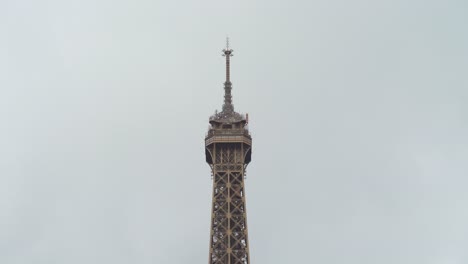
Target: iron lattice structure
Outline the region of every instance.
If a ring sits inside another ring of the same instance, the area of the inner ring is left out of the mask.
[[[209,264],[246,264],[250,263],[246,209],[244,182],[247,166],[251,160],[252,146],[252,140],[247,127],[248,120],[245,116],[235,112],[232,102],[230,75],[230,58],[233,52],[228,46],[222,51],[226,59],[226,80],[224,84],[224,99],[223,110],[210,117],[210,127],[205,139],[206,162],[211,166],[213,181],[213,188],[210,241]]]

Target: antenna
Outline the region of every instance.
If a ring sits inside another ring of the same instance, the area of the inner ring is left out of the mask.
[[[226,49],[223,49],[223,56],[225,56],[226,60],[226,80],[224,84],[225,95],[224,96],[223,112],[233,112],[234,108],[232,104],[232,97],[231,93],[232,85],[230,79],[230,58],[233,54],[232,55],[233,51],[229,46],[229,37],[227,37],[226,40]]]
[[[223,54],[223,56],[227,56],[228,57],[233,56],[233,51],[234,50],[230,49],[230,42],[229,37],[226,37],[226,48],[222,50]]]

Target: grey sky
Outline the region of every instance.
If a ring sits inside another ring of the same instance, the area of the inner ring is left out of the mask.
[[[468,264],[468,105],[468,3],[460,0],[436,1],[182,1],[23,1],[1,0],[0,8],[0,264],[207,263],[208,255],[211,185],[209,168],[204,161],[203,139],[208,125],[208,117],[222,105],[224,62],[221,53],[226,35],[230,36],[235,55],[232,61],[233,96],[236,111],[249,113],[254,150],[246,184],[251,263],[396,264]]]

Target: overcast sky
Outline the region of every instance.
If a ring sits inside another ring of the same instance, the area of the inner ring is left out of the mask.
[[[235,54],[232,60],[233,99],[237,112],[249,113],[254,152],[247,173],[246,187],[251,260],[253,264],[317,263],[326,264],[468,264],[468,3],[464,0],[426,1],[418,0],[215,1],[95,0],[65,1],[54,0],[34,1],[0,0],[0,264],[163,264],[208,263],[211,198],[210,170],[204,159],[204,136],[208,126],[208,117],[221,107],[223,98],[224,62],[221,52],[228,34]]]

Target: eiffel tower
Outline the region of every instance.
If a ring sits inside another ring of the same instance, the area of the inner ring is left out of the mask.
[[[223,52],[226,62],[226,80],[224,84],[224,102],[221,112],[217,112],[209,118],[210,127],[205,138],[205,147],[206,161],[211,167],[213,182],[211,225],[209,259],[209,264],[250,264],[250,257],[248,235],[244,181],[246,173],[246,168],[251,160],[252,146],[252,140],[248,128],[248,117],[235,112],[232,102],[230,74],[230,60],[234,50],[229,48],[229,40],[227,45]]]

